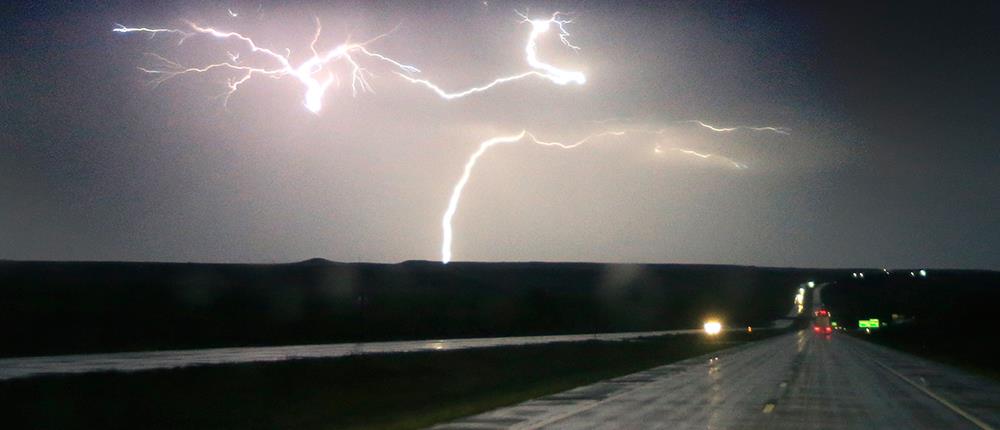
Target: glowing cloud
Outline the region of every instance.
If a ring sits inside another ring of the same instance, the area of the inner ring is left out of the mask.
[[[303,104],[310,112],[317,113],[323,108],[327,88],[340,81],[333,69],[334,64],[343,64],[349,69],[352,93],[373,91],[367,78],[372,74],[358,62],[363,59],[387,64],[394,73],[406,81],[426,87],[445,100],[451,100],[486,91],[498,85],[531,77],[541,78],[560,86],[572,84],[583,85],[587,80],[582,72],[561,69],[538,59],[538,41],[545,34],[556,34],[563,45],[574,50],[581,49],[571,43],[566,27],[573,20],[563,19],[558,11],[546,19],[531,19],[520,13],[522,22],[532,26],[524,49],[525,60],[530,69],[520,73],[497,78],[485,84],[453,92],[447,91],[428,80],[416,78],[410,75],[421,72],[416,68],[370,50],[367,46],[389,34],[384,34],[362,43],[345,42],[329,50],[316,49],[323,28],[316,18],[316,30],[309,44],[312,57],[293,65],[288,48],[281,51],[260,46],[251,38],[240,33],[221,30],[189,22],[185,28],[157,28],[116,26],[112,31],[125,34],[132,33],[144,34],[151,38],[161,35],[177,38],[178,46],[193,37],[213,38],[235,43],[241,49],[227,54],[221,61],[201,66],[187,66],[154,53],[145,54],[153,65],[138,68],[152,77],[152,84],[157,85],[182,75],[207,73],[214,70],[231,72],[224,95],[226,102],[245,83],[255,77],[278,79],[289,77],[295,79],[304,87]],[[454,186],[441,222],[442,234],[441,257],[443,264],[452,261],[453,222],[463,192],[480,158],[494,146],[523,142],[562,149],[573,149],[599,138],[624,136],[628,134],[662,135],[669,129],[619,129],[598,132],[571,143],[541,140],[527,130],[511,135],[494,137],[482,142],[466,161],[461,176]],[[701,160],[715,159],[741,170],[748,169],[746,165],[723,156],[677,147],[655,146],[654,154],[664,154],[668,151]],[[711,125],[699,120],[681,121],[681,123],[693,123],[714,133],[729,133],[741,130],[789,135],[790,128],[769,126],[744,126],[722,127]],[[230,9],[228,15],[234,19],[240,15]]]

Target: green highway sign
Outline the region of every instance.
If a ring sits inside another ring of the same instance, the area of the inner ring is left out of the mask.
[[[879,328],[880,324],[879,320],[875,318],[865,320],[858,320],[858,328]]]

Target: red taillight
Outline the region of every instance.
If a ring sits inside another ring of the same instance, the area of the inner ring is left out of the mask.
[[[816,326],[813,327],[813,328],[815,332],[820,332],[820,327]]]
[[[826,327],[826,333],[832,333],[832,328],[830,327]]]

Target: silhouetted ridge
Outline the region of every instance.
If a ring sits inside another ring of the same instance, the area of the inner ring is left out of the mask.
[[[302,261],[296,264],[317,265],[325,265],[336,264],[336,262],[323,258],[315,257],[317,258],[312,258]]]

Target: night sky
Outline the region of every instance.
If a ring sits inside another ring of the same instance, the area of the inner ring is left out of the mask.
[[[495,148],[482,157],[466,188],[455,218],[455,260],[709,263],[825,267],[930,267],[1000,269],[1000,6],[995,2],[924,6],[909,2],[878,6],[866,2],[710,3],[704,2],[580,3],[455,1],[422,3],[362,2],[287,6],[279,2],[104,3],[96,5],[44,2],[0,7],[0,259],[284,262],[320,257],[337,261],[440,260],[441,218],[465,162],[483,140],[527,129],[542,139],[570,142],[607,129],[660,130],[659,134],[600,139],[569,151],[522,142]],[[361,41],[398,28],[369,47],[422,70],[418,76],[455,90],[528,70],[523,51],[531,24],[520,23],[515,9],[538,19],[560,10],[575,20],[566,27],[578,52],[561,45],[554,34],[539,40],[539,56],[551,64],[587,74],[585,85],[557,85],[539,78],[510,82],[473,96],[447,101],[394,75],[391,67],[364,59],[374,91],[351,96],[350,79],[339,65],[340,86],[329,88],[317,115],[303,108],[303,86],[294,79],[253,78],[223,103],[227,71],[177,77],[154,87],[139,66],[149,66],[148,51],[190,66],[226,60],[226,52],[243,51],[244,60],[266,64],[234,42],[198,35],[179,44],[176,36],[112,33],[116,25],[185,28],[185,20],[246,35],[299,61],[306,59],[316,17],[324,24],[319,46],[331,48],[347,39]],[[745,129],[716,133],[689,120],[720,126],[788,127],[790,135]],[[708,160],[657,146],[714,155]]]

